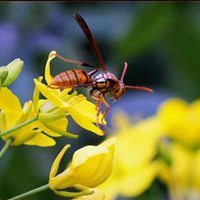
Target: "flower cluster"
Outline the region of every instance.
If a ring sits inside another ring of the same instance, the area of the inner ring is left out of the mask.
[[[50,72],[51,65],[51,61],[55,58],[56,52],[52,51],[50,53],[45,66],[45,80],[47,84],[42,83],[43,77],[34,78],[35,88],[33,94],[33,98],[22,105],[19,99],[11,90],[7,88],[18,76],[23,66],[23,62],[19,59],[14,60],[6,66],[0,67],[0,138],[4,140],[6,144],[0,152],[0,158],[4,155],[9,146],[32,145],[43,147],[49,147],[56,145],[56,137],[66,136],[76,139],[79,135],[67,132],[68,126],[68,119],[69,115],[79,126],[100,136],[104,135],[104,132],[95,124],[97,116],[96,113],[96,106],[92,103],[83,95],[76,92],[70,92],[71,88],[61,90],[48,87],[48,85],[52,80],[52,76]],[[65,152],[70,146],[68,143],[57,156],[52,166],[49,177],[49,183],[46,185],[34,190],[36,192],[49,188],[57,194],[62,196],[83,199],[91,199],[97,196],[103,200],[104,196],[103,192],[95,187],[104,182],[109,176],[112,170],[114,150],[115,148],[115,138],[111,138],[97,146],[86,146],[76,151],[69,166],[61,173],[57,174],[60,162]],[[70,192],[65,190],[73,186],[79,192]],[[16,199],[25,198],[23,194],[11,199]],[[99,118],[103,118],[102,113]],[[27,193],[32,195],[32,192]],[[43,98],[40,97],[42,93]],[[106,123],[104,120],[102,123]]]
[[[197,100],[189,104],[182,99],[174,98],[165,101],[158,109],[157,113],[153,116],[138,121],[130,124],[128,116],[124,113],[118,114],[114,124],[118,124],[117,129],[114,133],[118,139],[116,146],[116,151],[114,161],[114,167],[111,175],[106,182],[99,186],[99,188],[104,190],[109,200],[115,199],[119,195],[127,197],[135,197],[150,189],[152,184],[155,179],[159,179],[166,187],[171,200],[184,199],[200,199],[200,171],[199,173],[200,164],[200,100]]]

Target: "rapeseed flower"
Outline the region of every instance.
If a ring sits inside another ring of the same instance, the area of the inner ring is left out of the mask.
[[[98,187],[106,192],[105,193],[108,200],[114,199],[119,195],[129,197],[136,196],[140,194],[150,187],[151,184],[157,175],[159,170],[159,162],[154,160],[157,153],[157,144],[161,136],[162,129],[159,125],[159,123],[156,117],[149,118],[135,124],[131,125],[126,115],[124,114],[116,114],[117,118],[117,121],[124,121],[119,128],[119,123],[115,123],[118,125],[118,129],[113,133],[117,137],[116,150],[114,161],[114,165],[112,173],[108,180]]]
[[[199,199],[200,197],[200,170],[199,172],[200,166],[200,149],[195,151],[192,150],[187,148],[179,143],[175,142],[167,145],[170,160],[170,164],[163,162],[160,169],[159,173],[161,181],[163,181],[166,185],[168,189],[169,195],[171,200],[192,199]]]
[[[194,149],[200,147],[200,100],[195,101],[190,104],[183,100],[182,99],[174,98],[175,99],[170,99],[165,102],[159,107],[157,115],[160,119],[160,123],[164,126],[165,130],[166,137],[168,137],[189,147]]]
[[[64,171],[57,175],[58,168],[61,160],[66,151],[71,145],[66,145],[58,155],[55,160],[52,166],[49,177],[49,187],[57,194],[63,196],[69,196],[69,192],[62,190],[70,187],[81,188],[87,188],[86,191],[89,191],[90,189],[95,187],[102,183],[109,177],[112,170],[113,162],[113,158],[115,147],[115,138],[111,138],[97,146],[91,146],[93,145],[86,146],[76,151],[73,156],[72,160],[70,164]]]
[[[88,99],[82,95],[77,95],[77,93],[76,92],[71,95],[68,94],[71,89],[63,89],[65,90],[61,91],[58,89],[54,89],[50,88],[36,79],[34,79],[35,84],[39,91],[51,102],[55,105],[65,110],[74,120],[78,124],[82,127],[95,133],[99,135],[103,135],[104,133],[101,129],[94,125],[96,121],[97,116],[96,115],[96,108],[94,104],[86,100]],[[52,76],[50,72],[50,61],[56,57],[56,52],[52,51],[49,55],[46,65],[45,70],[45,79],[48,85],[52,81]],[[99,116],[102,117],[102,115]]]
[[[10,134],[3,136],[2,135],[2,139],[6,141],[10,138],[13,140],[11,145],[17,146],[23,144],[29,145],[46,146],[50,146],[55,145],[55,140],[50,137],[45,134],[47,134],[55,136],[59,135],[50,130],[40,123],[37,119],[37,114],[34,112],[33,105],[32,101],[29,101],[24,104],[23,108],[22,108],[19,100],[18,97],[13,94],[9,89],[5,88],[1,88],[0,93],[1,98],[0,99],[0,107],[1,111],[0,120],[0,126],[1,134],[8,130],[12,129],[16,126],[28,121],[32,119],[34,119],[32,123],[28,124],[25,126],[15,130],[13,130]]]

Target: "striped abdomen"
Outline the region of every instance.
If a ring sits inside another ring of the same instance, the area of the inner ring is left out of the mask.
[[[48,85],[51,87],[56,87],[73,88],[77,86],[82,86],[80,85],[91,83],[91,77],[84,71],[80,69],[76,69],[74,70],[69,70],[61,73],[57,75],[53,78],[51,83]]]

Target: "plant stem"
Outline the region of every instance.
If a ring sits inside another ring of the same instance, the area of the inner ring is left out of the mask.
[[[13,140],[13,138],[9,138],[6,142],[5,146],[3,148],[0,152],[0,158],[3,156],[10,146]]]
[[[27,121],[25,121],[25,122],[18,125],[5,131],[1,133],[0,132],[0,137],[7,135],[13,132],[14,131],[15,131],[33,122],[38,120],[38,117],[37,116]]]
[[[14,197],[7,200],[17,200],[22,199],[26,197],[28,197],[32,195],[40,192],[45,190],[49,188],[49,186],[47,183],[46,185],[36,188],[20,195]]]

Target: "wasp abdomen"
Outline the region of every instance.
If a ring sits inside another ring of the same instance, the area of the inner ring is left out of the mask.
[[[65,87],[72,87],[72,88],[77,86],[78,85],[87,84],[91,82],[91,77],[84,71],[80,69],[77,69],[73,70],[69,70],[61,73],[57,75],[53,78],[51,83],[49,84],[50,86]]]

